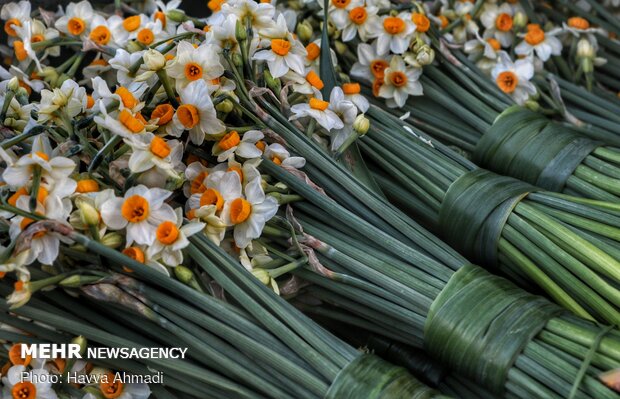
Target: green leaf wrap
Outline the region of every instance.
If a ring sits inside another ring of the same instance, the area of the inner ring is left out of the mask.
[[[501,176],[483,169],[478,169],[465,173],[452,183],[443,199],[439,213],[439,224],[442,235],[448,243],[470,259],[479,263],[487,265],[495,265],[497,261],[497,244],[502,231],[508,217],[519,201],[532,191],[539,190],[535,187],[511,177]]]
[[[425,346],[429,353],[440,361],[450,365],[457,372],[476,381],[497,394],[503,393],[508,373],[519,355],[530,341],[541,331],[550,319],[563,312],[561,308],[542,297],[530,294],[501,277],[495,276],[475,265],[467,265],[456,271],[432,304],[425,325]]]
[[[326,394],[325,399],[356,399],[360,398],[373,399],[403,398],[418,399],[445,398],[440,393],[417,380],[403,368],[389,363],[374,355],[362,354],[345,366],[338,374]]]
[[[563,190],[567,180],[588,155],[603,143],[589,139],[572,130],[568,126],[549,120],[545,116],[520,107],[511,107],[499,116],[491,127],[483,136],[478,143],[472,155],[475,162],[479,165],[501,174],[512,176],[550,191],[559,192]]]

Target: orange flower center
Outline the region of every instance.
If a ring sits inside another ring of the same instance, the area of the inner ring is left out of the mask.
[[[225,151],[230,149],[236,146],[240,143],[240,137],[237,131],[231,131],[221,138],[218,144],[221,149]]]
[[[274,53],[280,56],[286,56],[289,52],[291,47],[291,43],[287,40],[283,39],[272,39],[271,42],[271,48]]]
[[[93,99],[92,95],[87,95],[87,109],[91,109],[94,106],[95,102],[94,97]]]
[[[198,109],[194,106],[190,104],[185,104],[178,107],[177,116],[179,120],[186,129],[190,129],[197,125],[200,121],[200,117]]]
[[[33,35],[31,39],[31,43],[36,43],[41,42],[45,39],[43,35],[41,34],[35,34],[37,35]]]
[[[332,0],[332,4],[337,8],[343,9],[347,7],[349,4],[351,0]]]
[[[141,30],[140,30],[137,35],[137,39],[141,44],[146,45],[150,45],[154,40],[154,34],[151,29],[145,28]]]
[[[150,150],[152,153],[160,158],[165,158],[170,154],[171,150],[166,140],[162,139],[161,137],[155,136],[151,142],[150,146]]]
[[[4,30],[9,36],[13,36],[13,37],[17,36],[17,32],[15,31],[14,27],[20,27],[22,26],[21,21],[15,18],[11,18],[5,22],[4,29]]]
[[[136,223],[140,222],[144,220],[148,217],[149,213],[149,204],[147,200],[143,197],[139,195],[133,195],[124,200],[121,209],[121,213],[124,218],[128,221],[132,223]]]
[[[397,17],[386,17],[383,23],[384,30],[390,34],[393,35],[399,34],[405,30],[405,22],[401,18]]]
[[[185,75],[188,80],[193,81],[202,78],[203,72],[202,67],[198,64],[193,62],[189,62],[191,63],[186,64],[184,70]]]
[[[430,21],[424,14],[420,13],[413,13],[411,18],[414,23],[417,26],[416,30],[423,33],[428,31],[430,27]]]
[[[159,242],[165,245],[170,245],[174,243],[178,239],[180,232],[176,224],[170,221],[166,221],[158,225],[156,232],[156,237]]]
[[[585,30],[589,28],[590,27],[590,23],[585,19],[581,17],[572,17],[568,19],[568,26],[569,26],[573,28],[581,30]]]
[[[144,130],[144,123],[137,118],[132,115],[128,110],[124,109],[119,113],[119,121],[129,130],[133,133],[138,133]]]
[[[85,28],[85,23],[82,19],[75,17],[73,17],[68,21],[67,26],[67,30],[72,34],[77,36],[84,32]]]
[[[98,59],[96,59],[91,62],[89,66],[107,66],[108,64],[106,60],[102,58]]]
[[[115,94],[119,96],[124,106],[128,108],[134,108],[138,101],[130,91],[126,88],[122,86],[120,86],[115,90]]]
[[[100,25],[93,29],[90,34],[89,37],[91,40],[100,45],[106,45],[110,41],[111,37],[111,32],[106,26]]]
[[[439,18],[441,24],[441,28],[443,29],[448,26],[449,22],[448,18],[444,15],[440,15]]]
[[[22,41],[14,41],[13,44],[15,55],[18,61],[22,61],[26,59],[28,55],[25,49],[24,44]]]
[[[383,78],[384,76],[384,72],[385,70],[389,65],[387,61],[380,59],[376,59],[378,60],[373,60],[370,64],[370,68],[371,72],[375,78]]]
[[[77,181],[77,186],[75,191],[78,193],[82,193],[97,192],[99,191],[99,185],[97,181],[93,179],[85,179]]]
[[[342,87],[344,94],[348,95],[359,94],[361,91],[361,87],[359,83],[343,83]]]
[[[145,261],[145,255],[143,251],[138,247],[128,247],[123,250],[122,253],[128,257],[140,263],[144,263]]]
[[[315,43],[311,43],[306,46],[307,55],[307,59],[311,61],[312,61],[318,58],[320,54],[320,47]]]
[[[514,72],[510,71],[504,71],[499,74],[496,79],[496,83],[503,92],[508,93],[512,93],[516,89],[518,82],[518,77]]]
[[[266,147],[266,143],[265,142],[261,140],[261,141],[256,142],[255,146],[262,152],[264,152]]]
[[[108,379],[107,377],[107,382],[100,382],[100,390],[104,397],[108,399],[114,399],[119,397],[123,392],[124,386],[122,382],[118,381],[114,382],[114,374],[110,373],[107,373]]]
[[[319,90],[323,89],[324,85],[323,81],[320,78],[312,69],[306,76],[306,80],[314,87]]]
[[[535,28],[528,30],[524,38],[527,43],[534,46],[544,41],[545,37],[545,33],[542,29],[538,28]]]
[[[328,108],[329,104],[329,102],[321,100],[318,99],[313,97],[309,100],[309,104],[310,108],[317,110],[324,111]]]
[[[200,206],[206,206],[215,205],[217,211],[221,211],[224,204],[224,200],[220,193],[216,190],[212,188],[208,188],[210,189],[205,190],[203,194],[201,195],[200,200]]]
[[[242,223],[248,219],[251,213],[251,204],[246,200],[242,198],[238,198],[233,200],[230,207],[230,217],[233,224],[238,224]]]
[[[401,87],[407,84],[408,79],[404,72],[396,71],[391,73],[389,77],[392,84],[397,87]]]
[[[493,38],[490,38],[486,39],[487,43],[494,49],[492,50],[499,51],[501,47],[501,46],[499,41]]]
[[[37,395],[36,394],[36,389],[35,385],[27,381],[19,382],[14,385],[11,392],[14,399],[35,399]]]
[[[157,125],[161,126],[166,124],[170,122],[174,115],[174,109],[172,105],[168,104],[158,104],[151,114],[151,119],[158,119]]]
[[[21,350],[23,343],[18,343],[13,345],[10,349],[8,354],[10,362],[14,365],[21,365],[28,366],[33,358],[29,355],[24,358],[21,355]]]
[[[496,27],[499,31],[506,32],[512,29],[513,23],[512,17],[508,14],[507,13],[503,13],[497,16],[495,23]]]
[[[354,7],[349,13],[349,17],[352,22],[358,25],[362,24],[366,21],[367,17],[367,13],[365,9],[365,7]]]
[[[208,5],[208,7],[212,12],[216,12],[220,11],[222,6],[225,2],[225,0],[210,0],[207,5]]]
[[[134,31],[139,28],[139,27],[141,23],[141,17],[138,15],[134,15],[136,16],[132,16],[125,18],[122,24],[125,29],[126,30],[130,32]]]
[[[274,155],[273,157],[272,155],[271,161],[277,165],[281,165],[282,163],[282,161],[278,156]]]
[[[190,190],[191,194],[202,193],[206,190],[206,186],[204,184],[204,179],[208,176],[208,172],[204,171],[199,173],[197,177],[193,179],[190,185]]]
[[[159,20],[161,23],[162,28],[165,28],[166,26],[166,22],[167,22],[165,13],[164,13],[161,11],[156,11],[153,16],[154,20]]]

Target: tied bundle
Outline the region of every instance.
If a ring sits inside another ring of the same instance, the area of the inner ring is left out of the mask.
[[[364,151],[381,169],[376,176],[390,198],[405,209],[417,216],[470,259],[501,271],[528,285],[534,283],[563,306],[584,317],[616,324],[618,320],[618,292],[615,286],[618,254],[618,242],[615,233],[618,214],[615,204],[552,193],[510,177],[501,176],[479,168],[439,144],[430,145],[409,133],[410,126],[398,127],[400,121],[377,110],[372,110],[378,119],[384,121],[384,125],[375,124],[363,144]],[[409,159],[414,168],[405,168],[401,159]],[[427,137],[418,131],[420,137]]]

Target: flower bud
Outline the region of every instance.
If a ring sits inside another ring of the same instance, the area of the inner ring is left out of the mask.
[[[364,114],[359,114],[356,118],[353,124],[353,128],[356,132],[357,134],[361,136],[365,135],[368,131],[370,126],[370,122],[368,118],[366,118]]]
[[[88,201],[83,199],[81,200],[78,199],[75,201],[77,206],[80,211],[81,222],[85,225],[90,226],[98,226],[100,221],[100,215],[96,208]]]
[[[233,53],[232,56],[232,60],[234,65],[238,67],[244,66],[243,65],[243,61],[242,57],[240,53]]]
[[[527,16],[524,12],[519,11],[517,12],[516,12],[513,18],[513,26],[515,30],[519,30],[527,25],[528,21],[528,17]]]
[[[132,53],[140,51],[144,49],[143,45],[134,40],[132,40],[127,42],[126,49],[129,53]]]
[[[112,248],[118,248],[123,242],[123,237],[121,234],[113,232],[114,233],[108,233],[103,236],[101,240],[101,243],[106,246]]]
[[[21,105],[27,105],[29,102],[29,94],[28,92],[25,88],[20,86],[17,90],[16,93],[15,97]]]
[[[535,112],[537,112],[540,108],[540,106],[538,102],[530,99],[531,100],[527,100],[524,105],[529,109]]]
[[[246,29],[242,23],[240,23],[242,22],[238,20],[236,21],[235,30],[235,36],[237,41],[239,42],[243,41],[247,39],[247,33]]]
[[[75,337],[70,343],[79,345],[80,349],[79,353],[82,355],[85,353],[88,345],[88,341],[85,337],[80,335],[80,336]]]
[[[59,286],[73,288],[77,288],[87,284],[92,284],[102,279],[97,276],[91,276],[73,275],[66,278],[59,282]]]
[[[219,103],[215,106],[216,110],[220,112],[227,113],[231,112],[234,108],[234,106],[233,102],[229,99],[225,99]]]
[[[174,272],[177,279],[186,285],[191,283],[194,279],[194,275],[192,271],[188,268],[184,266],[180,265],[179,265],[174,268]]]
[[[158,51],[153,49],[150,49],[145,52],[143,56],[144,64],[146,68],[152,71],[157,71],[165,67],[166,61],[165,57]]]
[[[188,17],[186,15],[182,10],[177,9],[168,10],[166,14],[167,18],[168,18],[174,22],[181,23],[187,21]]]
[[[337,41],[334,41],[334,46],[337,53],[337,54],[342,55],[346,54],[347,50],[348,52],[348,47],[344,43],[339,40],[335,40]]]
[[[435,53],[433,49],[429,46],[428,45],[424,45],[420,47],[415,59],[418,65],[423,66],[429,65],[433,62],[435,57]]]
[[[256,278],[263,284],[265,285],[269,285],[271,280],[271,277],[266,269],[258,268],[254,268],[251,272],[254,276]]]
[[[582,38],[578,41],[577,46],[577,53],[576,51],[577,58],[594,58],[596,54],[596,52],[594,48],[588,39],[584,38]]]
[[[308,42],[312,37],[314,33],[314,30],[310,22],[306,19],[297,25],[296,30],[299,39],[304,42]]]
[[[12,77],[9,81],[7,85],[7,88],[12,91],[14,92],[18,90],[20,88],[19,81],[17,77]]]

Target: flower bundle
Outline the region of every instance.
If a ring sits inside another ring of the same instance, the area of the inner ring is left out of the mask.
[[[496,172],[513,176],[550,190],[614,202],[618,200],[618,138],[615,125],[619,108],[615,94],[600,88],[593,93],[578,85],[582,75],[591,83],[593,65],[604,61],[596,56],[597,38],[605,31],[593,27],[581,17],[567,17],[552,26],[524,2],[499,4],[480,2],[476,4],[458,2],[454,5],[406,7],[396,15],[376,11],[387,5],[347,3],[342,10],[367,9],[368,19],[360,25],[336,12],[329,14],[334,28],[333,37],[339,40],[338,55],[342,71],[350,71],[350,78],[369,86],[364,92],[378,104],[384,101],[395,112],[406,112],[407,120],[447,144],[456,146],[470,153],[478,164]],[[390,33],[385,24],[398,23],[405,27],[397,34]],[[521,111],[513,114],[511,106],[516,103],[533,109],[538,112]],[[589,56],[575,54],[576,47],[590,46]],[[549,120],[546,114],[554,114],[570,123]],[[299,25],[298,31],[312,22],[309,17]],[[547,148],[544,154],[537,153],[539,148]],[[570,76],[573,70],[579,71],[576,77]],[[435,63],[435,50],[440,54]]]
[[[93,9],[87,1],[72,3],[57,15],[40,10],[31,15],[29,2],[11,3],[3,8],[3,17],[18,10],[24,16],[7,20],[16,63],[6,72],[13,75],[1,85],[5,121],[0,153],[2,160],[0,204],[2,234],[0,269],[4,276],[2,310],[6,323],[23,331],[16,339],[32,334],[39,339],[61,343],[81,333],[96,345],[137,348],[149,343],[164,345],[184,343],[195,352],[190,362],[116,363],[106,366],[136,373],[151,367],[171,374],[170,389],[195,397],[368,397],[437,396],[403,370],[370,355],[363,355],[316,325],[266,287],[278,291],[277,277],[306,265],[306,257],[277,266],[260,240],[266,223],[275,216],[281,205],[298,199],[279,180],[258,171],[262,157],[292,171],[304,165],[304,158],[292,156],[248,105],[261,84],[276,85],[285,73],[310,94],[322,80],[314,73],[301,80],[294,72],[303,70],[307,51],[290,33],[284,16],[271,5],[242,1],[219,8],[207,21],[186,16],[175,1],[144,13],[129,7],[126,17]],[[297,108],[299,116],[317,112],[329,128],[352,129],[358,111],[347,103],[349,118],[346,124],[318,98]],[[68,395],[97,394],[131,397],[131,388],[116,385],[98,393],[69,391]],[[17,386],[11,376],[10,396],[29,398],[37,386]],[[45,65],[58,55],[56,48],[76,52],[57,67]],[[228,296],[240,306],[236,307],[205,293]],[[34,28],[45,25],[47,36],[35,40]],[[139,277],[139,281],[118,277],[117,272]],[[72,294],[53,291],[54,286]],[[35,328],[41,322],[51,328]]]

